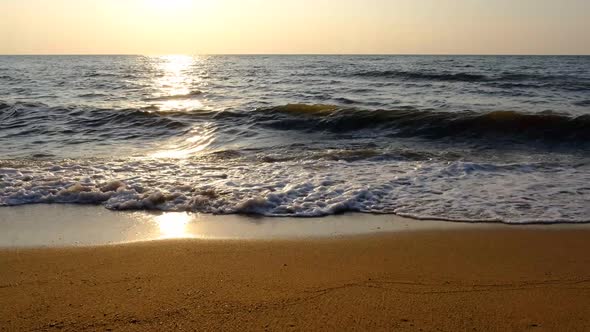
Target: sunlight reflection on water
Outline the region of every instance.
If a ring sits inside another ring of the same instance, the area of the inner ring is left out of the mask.
[[[215,137],[216,126],[206,124],[206,125],[197,127],[192,130],[190,136],[182,141],[171,144],[149,155],[152,158],[162,158],[181,159],[193,156],[204,150],[214,143],[216,136]]]
[[[192,86],[199,85],[200,78],[192,74],[193,67],[205,60],[199,57],[195,57],[182,55],[169,55],[157,57],[156,68],[159,73],[154,79],[155,92],[150,99],[158,101],[157,105],[160,109],[173,110],[184,110],[182,111],[203,109],[204,105],[199,98],[202,92],[198,90],[192,90]],[[176,142],[150,155],[150,157],[161,158],[186,158],[205,149],[213,142],[214,138],[213,133],[215,128],[208,128],[206,125],[192,130],[193,135],[181,142]]]
[[[151,97],[151,99],[158,102],[157,104],[161,109],[176,110],[196,109],[204,107],[202,103],[197,97],[200,95],[199,91],[192,91],[191,87],[197,85],[200,78],[191,74],[194,66],[202,60],[198,57],[194,57],[182,55],[168,55],[158,57],[154,65],[156,66],[155,70],[158,74],[154,78],[154,92]]]
[[[191,216],[187,213],[166,213],[161,215],[154,218],[154,220],[158,225],[161,234],[160,238],[163,239],[186,238],[191,238],[196,236],[190,232],[188,225],[191,220]]]

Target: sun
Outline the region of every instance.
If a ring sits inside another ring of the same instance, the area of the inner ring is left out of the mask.
[[[151,7],[157,10],[177,10],[186,9],[190,7],[193,3],[193,2],[197,0],[147,0],[147,1]]]

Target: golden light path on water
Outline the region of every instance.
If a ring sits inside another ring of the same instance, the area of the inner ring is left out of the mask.
[[[197,75],[193,75],[193,68],[206,60],[202,57],[181,55],[167,55],[157,57],[156,66],[156,72],[160,72],[154,79],[153,85],[156,91],[153,95],[152,99],[157,102],[155,104],[162,112],[171,111],[183,111],[187,112],[202,109],[205,107],[201,99],[201,91],[194,89],[194,87],[199,85],[201,79]],[[215,128],[207,127],[201,127],[199,128],[194,128],[190,137],[186,138],[182,141],[176,141],[169,144],[157,151],[151,154],[150,157],[159,158],[186,158],[199,152],[206,148],[213,142],[214,138],[213,133]]]
[[[191,75],[193,66],[203,60],[198,57],[187,56],[183,55],[168,55],[157,57],[154,70],[158,73],[154,79],[154,100],[160,102],[156,105],[162,109],[167,110],[192,109],[204,107],[198,98],[191,98],[195,91],[191,91],[191,87],[197,84],[200,79],[197,76]]]

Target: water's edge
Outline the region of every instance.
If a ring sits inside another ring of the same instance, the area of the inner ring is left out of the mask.
[[[392,215],[382,215],[351,213],[320,218],[289,218],[234,215],[217,215],[178,213],[157,213],[144,211],[128,212],[109,211],[98,206],[64,205],[31,205],[25,206],[0,208],[0,248],[21,248],[99,246],[171,239],[230,240],[279,240],[302,239],[326,239],[397,232],[428,231],[492,230],[496,229],[517,230],[548,230],[579,229],[590,230],[590,224],[510,225],[495,223],[464,223],[429,220],[415,220]]]

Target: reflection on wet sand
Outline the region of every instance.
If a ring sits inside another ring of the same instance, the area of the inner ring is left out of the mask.
[[[167,213],[157,216],[153,218],[159,227],[161,234],[160,238],[164,239],[183,238],[190,238],[194,237],[194,234],[190,234],[188,227],[191,217],[188,213],[180,212],[182,213]]]
[[[135,212],[119,212],[109,211],[99,206],[53,205],[29,205],[0,210],[0,247],[62,246],[81,245],[99,245],[182,238],[203,239],[282,239],[332,237],[366,234],[380,232],[395,232],[420,230],[501,227],[519,227],[493,224],[467,224],[422,220],[418,221],[390,215],[350,214],[317,218],[282,218],[252,217],[236,215],[212,215],[180,212],[152,213],[143,211]],[[568,227],[590,227],[590,225],[568,225]],[[548,228],[553,226],[538,226]]]

